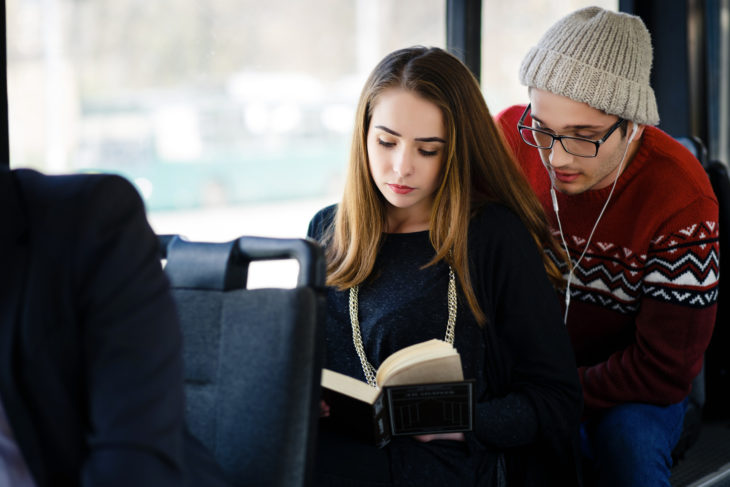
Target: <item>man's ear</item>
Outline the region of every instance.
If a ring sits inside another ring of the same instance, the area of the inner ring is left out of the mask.
[[[633,126],[630,132],[629,133],[630,141],[632,141],[640,139],[643,133],[645,126],[644,124],[638,124],[635,122],[631,122],[632,126]]]

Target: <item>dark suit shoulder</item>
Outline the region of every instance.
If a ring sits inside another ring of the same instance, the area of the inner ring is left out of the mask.
[[[136,205],[142,205],[142,200],[133,185],[123,177],[112,174],[82,174],[60,175],[46,175],[31,169],[18,169],[13,172],[26,205],[30,207],[51,206],[56,206],[60,204],[76,202],[79,206],[97,202],[99,200],[113,200],[118,204],[123,201]]]
[[[146,226],[145,232],[152,233],[147,224],[144,203],[134,186],[124,178],[116,175],[103,174],[46,175],[30,170],[16,170],[15,173],[21,206],[23,207],[27,224],[32,236],[66,235],[67,239],[77,234],[84,246],[83,239],[91,237],[90,233],[100,235],[112,233],[125,222],[136,221]]]

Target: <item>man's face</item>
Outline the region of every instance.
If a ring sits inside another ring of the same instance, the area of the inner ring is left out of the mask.
[[[597,156],[593,158],[579,157],[566,152],[557,139],[550,150],[537,149],[543,162],[548,170],[554,172],[555,188],[566,194],[577,194],[590,190],[601,189],[611,185],[616,177],[628,140],[624,132],[620,129],[614,131],[600,147]],[[604,136],[619,119],[616,115],[609,115],[586,104],[542,90],[534,88],[530,90],[532,126],[557,135],[565,135],[597,140]],[[626,168],[634,150],[630,150],[627,154],[622,170]],[[638,147],[640,131],[636,135],[634,145]]]

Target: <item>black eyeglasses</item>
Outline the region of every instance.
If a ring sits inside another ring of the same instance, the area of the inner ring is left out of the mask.
[[[620,117],[617,122],[611,127],[604,136],[597,140],[592,140],[579,137],[556,135],[543,130],[524,125],[523,123],[531,107],[531,103],[526,108],[517,125],[518,130],[524,142],[530,146],[545,150],[552,149],[555,140],[559,140],[564,150],[569,153],[576,156],[590,158],[596,157],[600,146],[605,142],[616,129],[627,121]]]

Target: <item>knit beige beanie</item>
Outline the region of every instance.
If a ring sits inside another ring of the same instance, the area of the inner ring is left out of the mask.
[[[589,105],[595,108],[641,124],[656,125],[659,119],[654,92],[650,86],[650,75],[652,60],[652,49],[650,35],[641,19],[632,15],[610,11],[597,7],[588,7],[576,11],[557,21],[528,53],[523,60],[519,73],[520,82],[524,85],[548,91]]]

